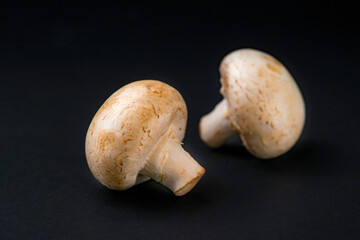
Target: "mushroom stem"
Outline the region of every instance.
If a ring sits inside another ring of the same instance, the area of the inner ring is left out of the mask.
[[[176,196],[181,196],[185,194],[191,190],[198,182],[205,172],[204,168],[203,168],[184,150],[179,142],[175,142],[170,140],[166,146],[162,151],[153,151],[150,155],[146,164],[144,168],[140,173],[143,175],[148,176],[172,190]]]
[[[231,128],[231,121],[229,117],[228,109],[227,104],[227,100],[224,98],[221,102],[216,105],[213,111],[201,118],[199,127],[201,139],[209,146],[213,148],[217,148],[221,146],[225,141],[234,136],[238,134],[238,133],[235,129]]]

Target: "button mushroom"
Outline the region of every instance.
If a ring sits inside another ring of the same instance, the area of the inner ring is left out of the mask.
[[[95,115],[89,127],[86,138],[86,155],[89,168],[97,180],[108,188],[116,190],[124,190],[151,178],[169,188],[178,196],[184,195],[194,187],[203,175],[205,171],[181,146],[184,137],[187,120],[187,107],[179,92],[167,84],[153,80],[144,80],[131,83],[121,88],[108,98]]]
[[[267,159],[276,157],[281,155],[288,151],[297,141],[303,129],[305,118],[305,107],[302,95],[294,79],[283,65],[277,60],[271,56],[261,51],[250,49],[243,49],[232,52],[222,60],[220,67],[221,81],[222,87],[220,91],[224,98],[215,108],[212,112],[202,117],[199,125],[200,137],[209,147],[216,148],[220,146],[231,137],[239,134],[244,145],[249,152],[259,158]]]

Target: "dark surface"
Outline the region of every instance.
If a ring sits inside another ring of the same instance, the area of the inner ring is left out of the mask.
[[[157,3],[58,4],[54,2],[43,5],[13,4],[0,6],[0,239],[224,239],[360,239],[360,194],[359,105],[360,101],[359,44],[359,10],[354,3],[321,1],[317,3],[258,1],[234,4],[230,2],[219,4],[162,1]],[[154,182],[148,182],[122,192],[108,190],[95,180],[88,169],[84,152],[85,134],[93,115],[110,94],[129,82],[149,78],[164,81],[179,90],[188,104],[189,118],[184,147],[207,171],[203,178],[189,194],[183,197],[176,197],[168,190]],[[251,47],[266,51],[284,63],[297,81],[306,101],[307,116],[305,129],[297,145],[286,155],[270,161],[258,160],[245,151],[238,139],[234,139],[219,150],[211,150],[200,141],[197,128],[200,117],[210,111],[221,98],[218,68],[221,58],[231,51],[242,47]]]

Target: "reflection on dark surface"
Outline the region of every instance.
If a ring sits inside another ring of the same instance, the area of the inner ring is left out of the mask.
[[[209,199],[200,192],[195,190],[197,186],[186,195],[179,197],[175,196],[171,191],[159,183],[152,180],[150,180],[123,191],[117,191],[108,189],[104,187],[99,188],[99,192],[106,203],[116,207],[144,208],[145,211],[149,206],[151,211],[164,211],[171,208],[176,211],[191,211],[195,209],[205,207],[209,203]]]
[[[250,161],[254,162],[256,167],[269,171],[271,171],[275,174],[288,173],[298,173],[306,171],[316,171],[318,170],[323,173],[331,169],[331,165],[336,164],[336,162],[332,162],[338,153],[336,147],[332,146],[328,146],[314,142],[300,142],[297,144],[285,154],[273,159],[259,159],[251,155],[241,143],[239,142],[232,141],[213,151],[220,154],[237,158],[241,161]]]

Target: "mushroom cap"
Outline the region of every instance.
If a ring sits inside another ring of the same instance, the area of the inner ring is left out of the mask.
[[[286,152],[295,144],[301,133],[304,125],[305,117],[305,106],[303,98],[299,89],[294,79],[283,65],[277,60],[271,56],[261,51],[250,49],[242,49],[233,52],[226,56],[222,61],[220,66],[221,80],[222,85],[221,92],[228,102],[228,111],[233,127],[237,129],[246,148],[254,155],[260,158],[271,158],[276,157]]]
[[[159,81],[151,80],[143,80],[131,83],[121,88],[109,97],[97,112],[92,121],[89,127],[86,138],[86,156],[89,167],[95,178],[110,189],[123,190],[129,188],[135,184],[139,173],[146,163],[146,158],[164,133],[171,130],[171,139],[181,142],[183,140],[187,121],[187,110],[185,102],[179,92],[172,87]]]

